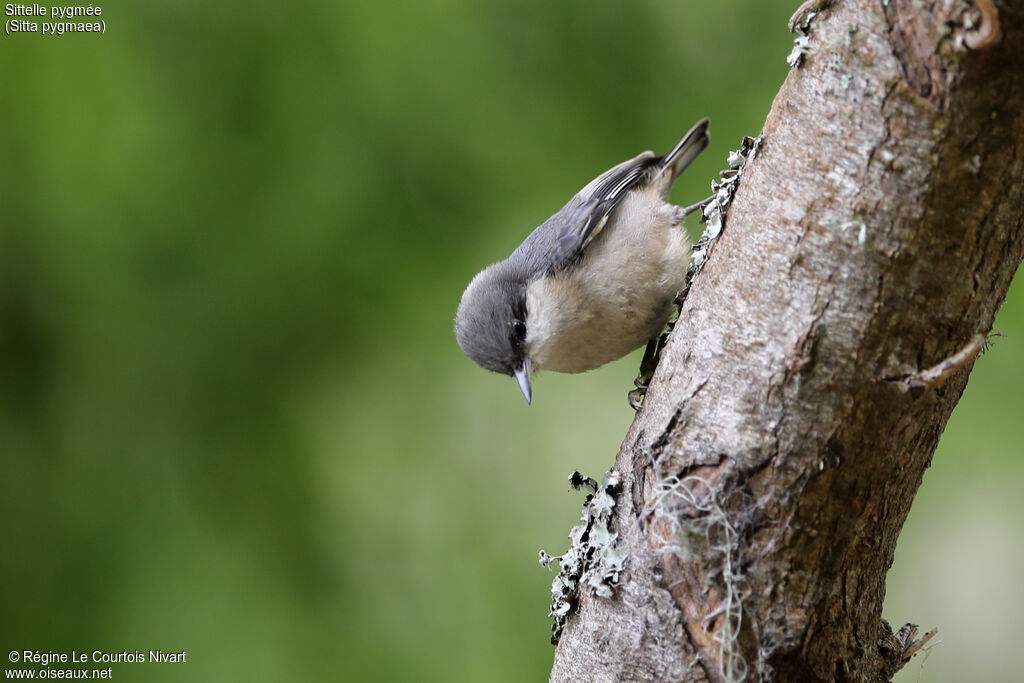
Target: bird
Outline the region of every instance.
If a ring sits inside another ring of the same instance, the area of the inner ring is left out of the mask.
[[[508,257],[487,266],[472,279],[462,295],[454,320],[455,337],[463,353],[485,369],[514,377],[528,405],[532,399],[531,375],[541,369],[572,374],[590,370],[626,355],[661,334],[673,311],[675,299],[683,287],[690,256],[690,243],[681,223],[687,215],[703,207],[708,200],[683,208],[670,203],[667,196],[679,175],[709,145],[709,118],[696,123],[668,153],[658,156],[649,150],[606,171],[589,182],[558,211],[530,233]]]

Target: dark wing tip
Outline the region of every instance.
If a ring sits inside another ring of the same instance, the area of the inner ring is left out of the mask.
[[[708,130],[710,122],[709,117],[704,117],[695,124],[683,137],[672,150],[661,158],[660,163],[661,167],[672,167],[674,177],[678,176],[708,145],[710,141]]]

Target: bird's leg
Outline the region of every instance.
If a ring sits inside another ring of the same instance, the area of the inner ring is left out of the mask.
[[[677,225],[683,221],[687,216],[699,210],[701,210],[715,199],[716,195],[712,195],[696,203],[685,207],[672,206],[672,214],[670,218],[671,225]]]
[[[642,359],[638,376],[634,380],[635,389],[628,393],[628,400],[632,409],[638,411],[642,405],[648,387],[660,358],[660,352],[667,340],[667,333],[663,333],[648,342]]]

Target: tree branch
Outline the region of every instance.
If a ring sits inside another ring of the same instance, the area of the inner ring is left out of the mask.
[[[886,579],[897,537],[934,449],[1024,254],[1024,10],[1019,3],[957,0],[844,0],[816,3],[801,61],[783,84],[764,126],[762,147],[746,168],[716,246],[691,288],[645,399],[616,459],[623,490],[614,511],[619,547],[628,557],[623,582],[609,600],[582,591],[556,651],[551,680],[680,680],[887,681],[921,645],[910,624],[896,633],[880,618]]]

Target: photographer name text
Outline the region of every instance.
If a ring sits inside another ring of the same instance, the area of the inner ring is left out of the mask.
[[[12,663],[20,661],[24,664],[37,664],[46,667],[56,664],[81,664],[85,663],[102,664],[135,663],[187,663],[187,655],[186,651],[170,652],[159,650],[150,650],[146,652],[137,650],[131,651],[109,652],[98,650],[94,650],[90,652],[71,650],[70,654],[65,652],[30,650],[25,650],[20,652],[12,650],[9,654],[9,659]]]

